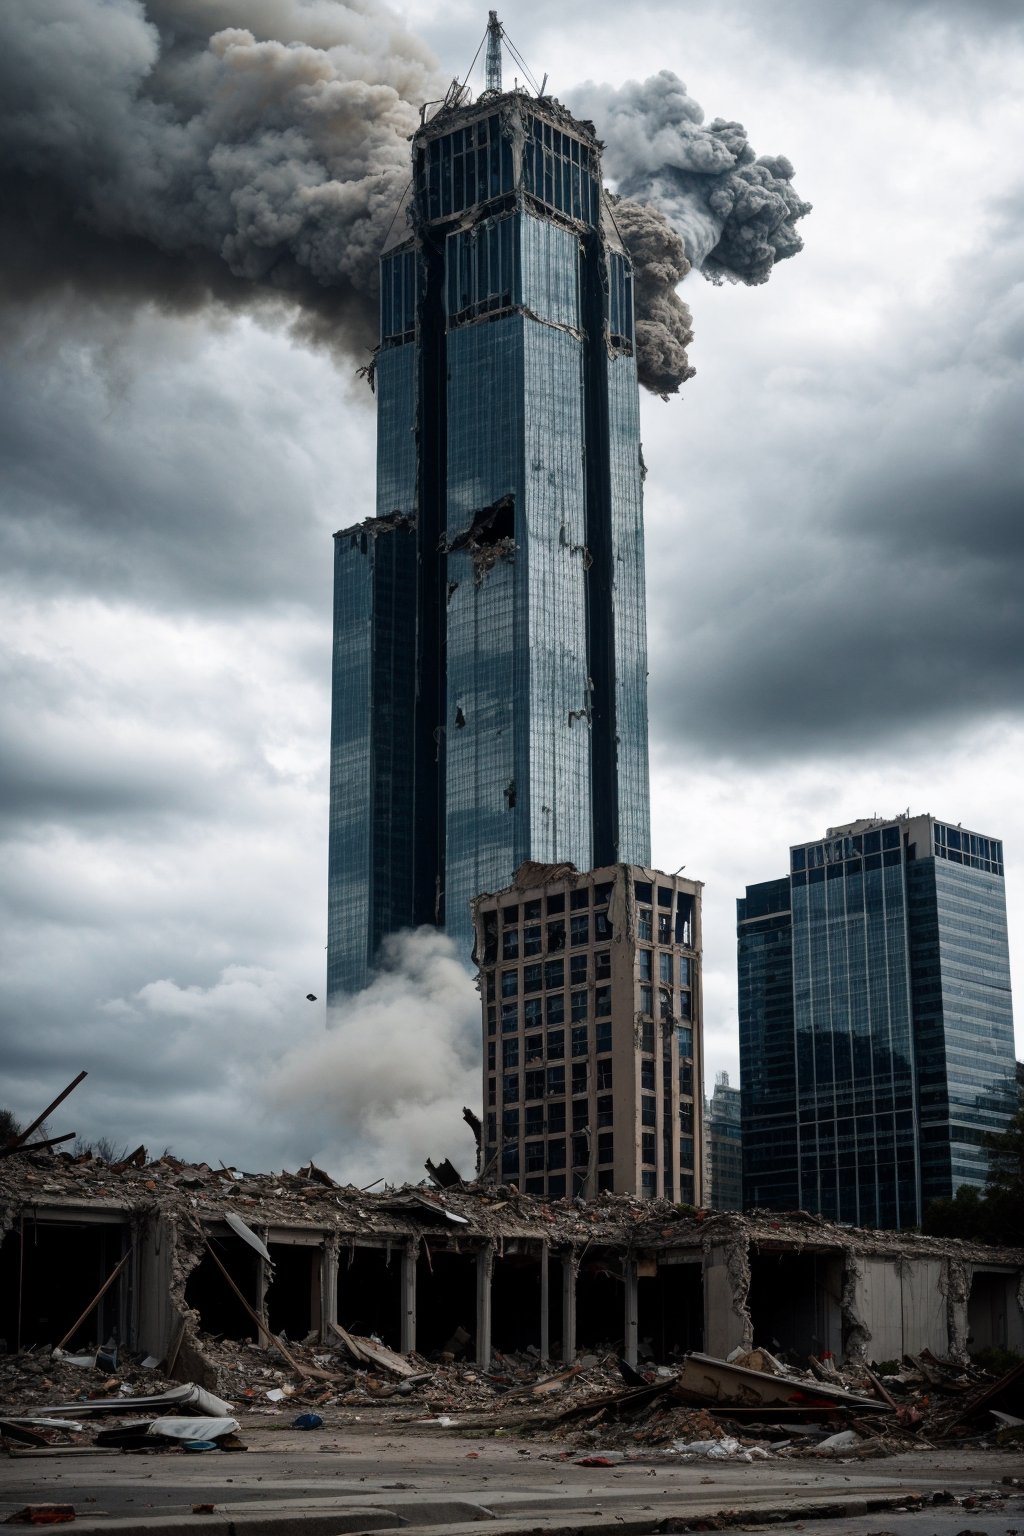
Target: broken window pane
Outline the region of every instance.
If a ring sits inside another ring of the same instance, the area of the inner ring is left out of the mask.
[[[613,1149],[613,1132],[602,1132],[597,1136],[598,1163],[612,1163],[614,1154]]]
[[[644,949],[638,950],[638,972],[640,979],[648,981],[652,979],[652,951]]]
[[[548,1025],[559,1024],[563,1022],[565,1017],[564,993],[558,992],[549,995],[546,1000],[546,1018]]]
[[[596,1067],[596,1086],[598,1091],[610,1091],[613,1085],[612,1066],[611,1059],[598,1060]]]
[[[611,1095],[597,1099],[597,1123],[599,1127],[612,1125],[614,1116],[613,1114],[614,1102]]]
[[[557,1060],[564,1057],[564,1029],[548,1030],[547,1039],[547,1055],[549,1060]]]
[[[611,989],[607,986],[595,988],[595,1014],[598,1019],[611,1015]]]
[[[577,1061],[572,1064],[572,1095],[586,1093],[588,1088],[588,1063],[584,1061]]]
[[[653,931],[652,925],[653,917],[651,909],[639,909],[637,915],[637,936],[639,940],[648,942],[652,941]]]
[[[571,1007],[571,1021],[577,1021],[585,1019],[588,1013],[588,992],[584,989],[570,993]]]
[[[548,923],[547,930],[548,948],[549,952],[562,951],[565,947],[565,923],[563,918]]]
[[[523,993],[533,993],[541,990],[542,982],[542,967],[540,961],[525,966],[523,972]]]
[[[612,1045],[611,1030],[611,1020],[598,1021],[595,1027],[595,1047],[598,1054],[611,1050]]]
[[[549,1096],[565,1095],[565,1066],[554,1066],[547,1069],[547,1091]]]
[[[503,960],[517,959],[519,951],[519,936],[517,928],[505,929],[503,934],[502,951]]]
[[[598,980],[609,978],[611,973],[610,950],[596,952],[594,957],[595,967],[595,978]]]
[[[501,992],[503,997],[513,997],[518,995],[519,985],[518,969],[511,969],[501,972]]]
[[[565,1101],[563,1099],[554,1101],[548,1100],[547,1105],[548,1128],[549,1132],[560,1132],[565,1130],[566,1119],[565,1114]]]
[[[566,1148],[564,1139],[553,1139],[548,1142],[547,1152],[548,1156],[548,1169],[564,1169]]]
[[[655,1097],[648,1095],[641,1095],[641,1124],[645,1126],[656,1126],[656,1101]]]
[[[570,985],[576,985],[585,984],[587,980],[588,960],[588,955],[584,953],[579,955],[571,955],[570,960]]]
[[[571,1029],[571,1052],[573,1057],[586,1056],[589,1050],[588,1031],[586,1025],[576,1025]]]
[[[542,932],[539,924],[525,927],[523,931],[523,952],[524,956],[540,955],[542,946]]]
[[[586,945],[589,941],[589,914],[572,916],[570,922],[571,932],[570,937],[572,946]]]

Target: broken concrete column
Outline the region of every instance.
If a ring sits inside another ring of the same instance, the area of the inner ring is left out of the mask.
[[[549,1250],[547,1242],[542,1240],[540,1244],[540,1359],[542,1363],[547,1363],[550,1357],[550,1297],[549,1274]]]
[[[336,1235],[326,1235],[323,1246],[320,1281],[320,1309],[319,1332],[321,1343],[329,1340],[328,1325],[336,1321],[338,1317],[339,1240]]]
[[[562,1360],[567,1364],[574,1362],[576,1357],[576,1279],[578,1267],[578,1261],[574,1253],[568,1252],[562,1258]]]
[[[628,1258],[624,1263],[624,1357],[628,1365],[636,1367],[638,1359],[638,1267],[635,1258]]]
[[[708,1353],[723,1359],[738,1345],[748,1351],[754,1344],[752,1320],[748,1308],[750,1280],[749,1246],[746,1228],[731,1231],[726,1243],[712,1243],[706,1239],[704,1247],[704,1350]]]
[[[492,1286],[494,1259],[494,1243],[490,1242],[477,1253],[476,1269],[477,1297],[476,1359],[479,1369],[486,1369],[490,1367],[492,1348]]]
[[[401,1256],[401,1270],[400,1293],[401,1298],[400,1329],[400,1348],[403,1353],[412,1353],[416,1347],[416,1303],[417,1241],[410,1241],[404,1245]]]
[[[967,1364],[969,1358],[967,1348],[968,1330],[968,1306],[971,1284],[971,1275],[968,1266],[959,1255],[949,1255],[942,1263],[939,1285],[945,1296],[945,1317],[948,1339],[947,1350],[949,1358],[960,1364]]]
[[[844,1252],[841,1303],[843,1358],[845,1362],[857,1362],[866,1361],[868,1357],[868,1346],[871,1341],[871,1332],[860,1311],[860,1305],[864,1282],[863,1268],[852,1248],[846,1248]]]

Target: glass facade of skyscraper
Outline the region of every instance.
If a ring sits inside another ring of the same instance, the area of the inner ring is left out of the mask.
[[[649,863],[645,608],[638,392],[633,345],[632,271],[601,198],[599,148],[590,130],[553,102],[512,92],[442,109],[415,135],[409,217],[381,262],[381,343],[374,362],[378,407],[377,517],[337,536],[328,962],[328,997],[365,984],[381,939],[391,930],[422,923],[445,925],[467,963],[472,949],[471,899],[506,885],[523,860],[570,861],[582,869],[615,861]],[[376,718],[383,708],[399,711],[382,737]]]
[[[1014,1055],[1001,843],[922,817],[904,817],[889,823],[858,822],[791,850],[789,879],[751,888],[738,906],[739,968],[745,1183],[748,1201],[777,1207],[796,1204],[835,1220],[871,1226],[915,1226],[927,1201],[985,1181],[983,1134],[1004,1127],[1013,1111]],[[777,963],[790,947],[789,974]]]

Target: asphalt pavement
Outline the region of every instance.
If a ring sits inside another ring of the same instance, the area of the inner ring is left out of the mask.
[[[177,1532],[216,1531],[241,1536],[330,1536],[431,1527],[431,1536],[518,1536],[522,1533],[668,1532],[689,1527],[752,1529],[771,1524],[809,1536],[958,1536],[964,1532],[1024,1536],[1024,1488],[1003,1480],[1022,1476],[1019,1454],[973,1449],[925,1450],[882,1459],[775,1459],[750,1463],[700,1461],[680,1465],[658,1453],[601,1467],[582,1467],[557,1444],[459,1433],[456,1429],[383,1429],[356,1424],[310,1431],[245,1424],[246,1452],[132,1454],[88,1449],[53,1456],[28,1454],[0,1460],[0,1522],[30,1503],[56,1502],[74,1506],[76,1531],[177,1536]]]

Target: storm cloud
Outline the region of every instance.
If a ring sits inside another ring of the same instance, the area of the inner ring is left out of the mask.
[[[876,5],[694,0],[685,13],[652,0],[625,38],[621,9],[599,2],[583,11],[524,6],[512,37],[575,111],[580,77],[647,80],[675,58],[698,99],[742,116],[755,146],[786,151],[815,210],[800,260],[777,262],[766,286],[684,281],[699,374],[670,406],[643,399],[655,862],[705,880],[705,999],[708,1071],[736,1067],[734,900],[747,882],[783,873],[786,846],[860,814],[924,808],[1004,838],[1014,963],[1024,920],[1021,502],[1024,401],[1024,186],[1000,147],[1013,141],[1023,58],[1019,16],[985,4]],[[40,272],[6,271],[1,383],[0,591],[6,615],[0,712],[7,790],[0,832],[4,1097],[29,1118],[84,1066],[90,1070],[54,1128],[267,1167],[321,1153],[340,1177],[412,1173],[378,1084],[372,1121],[331,1119],[301,1070],[287,1102],[254,1097],[251,1070],[325,1047],[324,970],[332,532],[373,510],[373,406],[367,390],[288,329],[295,295],[274,289],[252,309],[214,301],[205,274],[157,305],[145,300],[153,249],[106,275],[107,237],[82,223],[72,244],[83,279],[34,254]],[[218,4],[215,15],[264,43],[279,35],[322,50],[368,17],[331,4]],[[478,20],[419,11],[410,23],[455,74],[473,56]],[[421,1149],[467,1164],[459,1094],[433,1096]],[[185,74],[207,47],[209,5],[175,0]],[[460,1029],[437,1024],[442,1060],[464,1072]],[[7,6],[3,25],[43,9]]]

